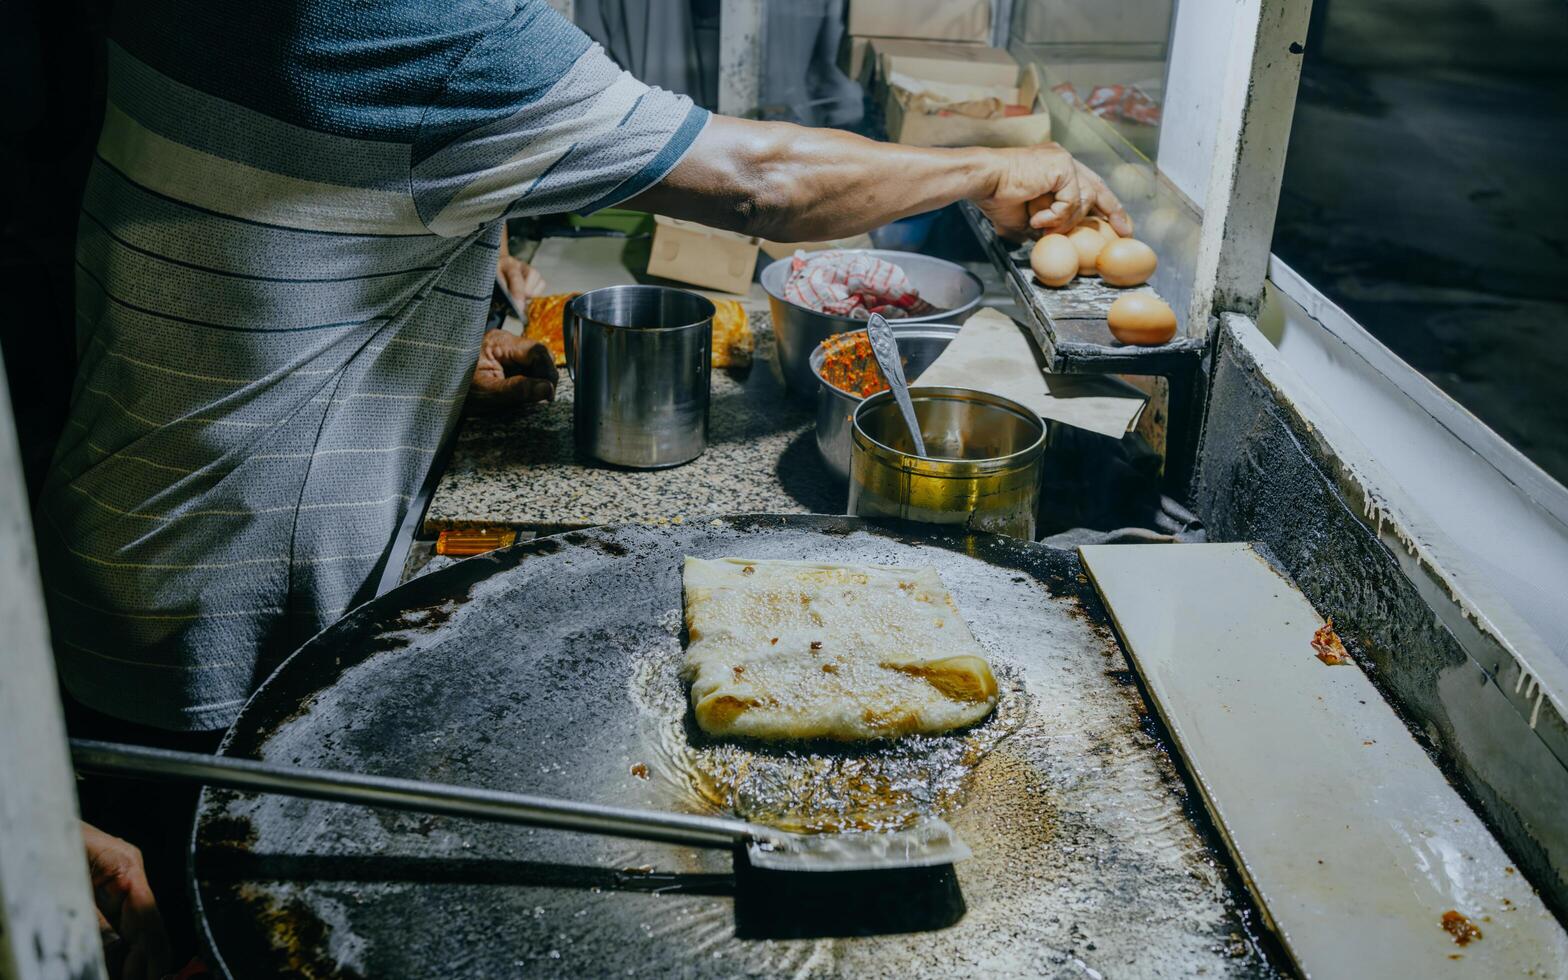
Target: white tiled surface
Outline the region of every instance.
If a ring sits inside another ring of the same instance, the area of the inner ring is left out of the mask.
[[[1324,977],[1568,977],[1568,939],[1476,815],[1465,805],[1356,665],[1327,667],[1315,657],[1309,640],[1322,621],[1299,591],[1245,544],[1084,546],[1081,555],[1153,700],[1275,930],[1305,974]],[[1461,948],[1441,926],[1442,914],[1451,909],[1465,914],[1483,933]]]

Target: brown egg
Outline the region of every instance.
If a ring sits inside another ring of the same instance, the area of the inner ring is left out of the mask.
[[[1098,255],[1106,243],[1101,233],[1092,227],[1080,224],[1067,234],[1067,238],[1074,246],[1078,254],[1079,260],[1078,275],[1096,275],[1095,263]]]
[[[1104,282],[1115,287],[1129,287],[1145,283],[1157,268],[1157,254],[1146,244],[1133,238],[1111,240],[1100,252],[1096,261],[1096,269]]]
[[[1173,310],[1161,299],[1147,292],[1135,292],[1121,296],[1111,305],[1107,318],[1110,330],[1114,337],[1123,344],[1152,346],[1166,343],[1176,335],[1177,323]]]
[[[1030,261],[1032,270],[1039,281],[1048,287],[1061,287],[1072,281],[1079,269],[1079,258],[1077,250],[1065,235],[1049,234],[1040,239],[1031,250]]]
[[[1087,224],[1099,231],[1108,244],[1120,237],[1110,223],[1106,220],[1097,216],[1091,216],[1084,219],[1084,224]]]

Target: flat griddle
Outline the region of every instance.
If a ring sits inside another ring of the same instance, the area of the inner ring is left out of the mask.
[[[448,567],[392,590],[312,639],[260,687],[223,741],[222,755],[689,812],[721,812],[726,798],[756,814],[808,800],[813,817],[896,819],[902,809],[942,811],[976,853],[956,868],[842,877],[807,886],[735,866],[723,853],[213,789],[203,791],[192,842],[192,882],[214,964],[232,976],[380,977],[561,975],[1094,976],[1257,976],[1275,972],[1248,933],[1246,901],[1203,831],[1075,554],[1000,537],[961,536],[818,516],[725,518],[696,526],[602,528],[536,540]],[[996,716],[969,732],[869,750],[773,750],[708,743],[690,724],[676,670],[681,654],[681,561],[686,554],[936,566],[990,658],[1005,689]],[[715,793],[713,779],[737,773],[738,794]]]

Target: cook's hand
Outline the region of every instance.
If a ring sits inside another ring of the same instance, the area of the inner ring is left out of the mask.
[[[520,306],[527,302],[529,298],[541,295],[545,292],[545,283],[542,276],[529,264],[508,254],[503,246],[498,255],[498,273],[514,303]]]
[[[1070,230],[1090,213],[1104,217],[1122,236],[1130,235],[1133,229],[1130,219],[1115,196],[1093,171],[1074,160],[1069,153],[1056,144],[1044,144],[1034,147],[1000,150],[1002,164],[991,196],[978,203],[1002,236],[1014,240],[1039,237],[1045,234]]]
[[[112,977],[128,980],[157,980],[170,973],[170,948],[158,908],[147,879],[140,851],[128,842],[108,834],[84,822],[82,829],[97,910],[99,928],[105,943],[105,957]]]
[[[472,381],[467,406],[470,412],[477,414],[490,414],[536,402],[553,400],[558,374],[553,357],[546,344],[516,336],[503,330],[490,330],[485,333]]]

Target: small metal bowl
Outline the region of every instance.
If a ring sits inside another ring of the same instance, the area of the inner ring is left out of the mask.
[[[818,385],[815,436],[819,453],[828,469],[840,480],[848,480],[851,454],[851,417],[862,401],[862,397],[835,387],[823,378],[822,369],[826,354],[824,340],[810,354],[809,365]],[[910,324],[906,321],[890,322],[901,355],[905,360],[905,377],[914,380],[932,364],[959,333],[959,324]]]
[[[865,398],[853,415],[849,513],[858,516],[884,516],[931,524],[951,525],[1034,540],[1048,426],[1035,412],[1009,399],[979,391],[946,387],[915,387],[909,392],[929,455],[914,456],[912,440],[890,391]]]
[[[785,385],[797,398],[814,396],[814,384],[809,359],[812,350],[829,335],[863,328],[864,321],[819,312],[791,303],[783,298],[783,289],[791,267],[792,257],[785,257],[769,264],[761,271],[760,282],[768,295],[778,354],[777,360]],[[896,321],[901,324],[928,323],[961,323],[979,307],[985,287],[979,278],[958,264],[918,253],[870,249],[858,251],[898,264],[920,296],[937,308],[937,312],[921,317],[910,317]]]

